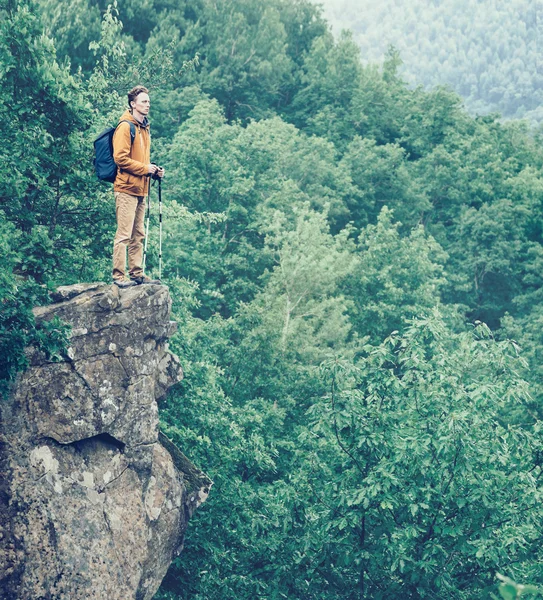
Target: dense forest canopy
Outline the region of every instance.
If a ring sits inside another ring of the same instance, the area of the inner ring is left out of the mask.
[[[464,98],[468,110],[473,114],[485,114],[496,111],[509,118],[525,118],[535,124],[543,123],[543,71],[541,53],[543,34],[543,13],[540,3],[529,0],[513,0],[506,2],[499,0],[411,0],[407,1],[387,0],[376,2],[369,0],[319,0],[336,33],[344,29],[352,30],[355,41],[360,48],[363,61],[367,63],[381,61],[390,44],[398,49],[404,62],[400,73],[410,85],[423,85],[430,88],[436,85],[448,85]]]
[[[401,56],[392,48],[380,63],[365,63],[350,34],[333,37],[320,9],[307,0],[120,0],[113,5],[85,0],[2,0],[0,7],[0,106],[5,117],[0,133],[0,248],[0,339],[3,391],[26,363],[25,346],[37,345],[54,360],[62,352],[66,333],[60,323],[37,329],[30,310],[56,285],[110,279],[111,248],[115,224],[112,192],[92,173],[92,140],[108,123],[115,123],[126,104],[126,91],[139,82],[150,87],[154,161],[164,166],[164,282],[169,286],[179,330],[172,342],[187,376],[161,405],[162,428],[215,482],[211,497],[190,526],[185,551],[174,563],[157,597],[166,600],[239,600],[253,598],[305,600],[404,599],[483,600],[496,590],[496,573],[543,585],[542,520],[543,187],[541,138],[524,123],[469,115],[456,93],[442,87],[410,87],[400,74]],[[149,272],[157,268],[157,214],[152,214]]]

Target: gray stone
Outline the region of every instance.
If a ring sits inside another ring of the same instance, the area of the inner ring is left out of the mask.
[[[60,288],[53,298],[57,303],[34,310],[37,320],[58,317],[71,326],[70,347],[63,362],[50,362],[41,353],[28,349],[32,367],[19,376],[8,399],[1,407],[0,445],[0,598],[27,600],[42,598],[71,599],[143,600],[152,599],[173,558],[181,549],[188,520],[198,505],[207,498],[211,483],[158,428],[158,401],[183,374],[178,359],[168,351],[168,339],[176,327],[169,319],[171,302],[167,287],[143,285],[124,289],[102,284],[82,284]]]

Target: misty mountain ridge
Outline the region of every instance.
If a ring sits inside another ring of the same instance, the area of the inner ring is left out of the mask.
[[[324,13],[337,37],[344,28],[352,31],[354,40],[360,48],[363,61],[370,63],[381,62],[389,46],[393,45],[399,50],[403,63],[401,75],[411,85],[422,85],[428,88],[447,84],[465,99],[466,108],[473,114],[499,112],[508,118],[525,118],[536,124],[543,122],[543,73],[538,52],[538,40],[542,39],[543,21],[538,13],[538,3],[527,0],[513,0],[507,3],[496,0],[433,0],[429,1],[417,0],[386,0],[375,4],[367,0],[323,0]]]

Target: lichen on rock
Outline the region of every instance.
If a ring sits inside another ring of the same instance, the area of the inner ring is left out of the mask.
[[[0,440],[0,574],[0,598],[26,600],[42,598],[145,600],[153,597],[173,557],[182,545],[187,522],[195,509],[208,495],[211,483],[162,433],[159,437],[157,402],[183,374],[178,360],[168,349],[168,340],[177,325],[170,321],[171,300],[166,286],[144,285],[123,289],[103,284],[81,284],[58,289],[54,297],[55,304],[34,309],[37,320],[58,317],[71,326],[70,347],[63,362],[52,362],[35,350],[29,349],[30,367],[17,379],[9,398],[1,407]]]

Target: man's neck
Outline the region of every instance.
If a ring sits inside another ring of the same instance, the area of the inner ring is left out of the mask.
[[[132,110],[132,115],[139,123],[143,125],[145,117],[145,116],[135,110]]]

